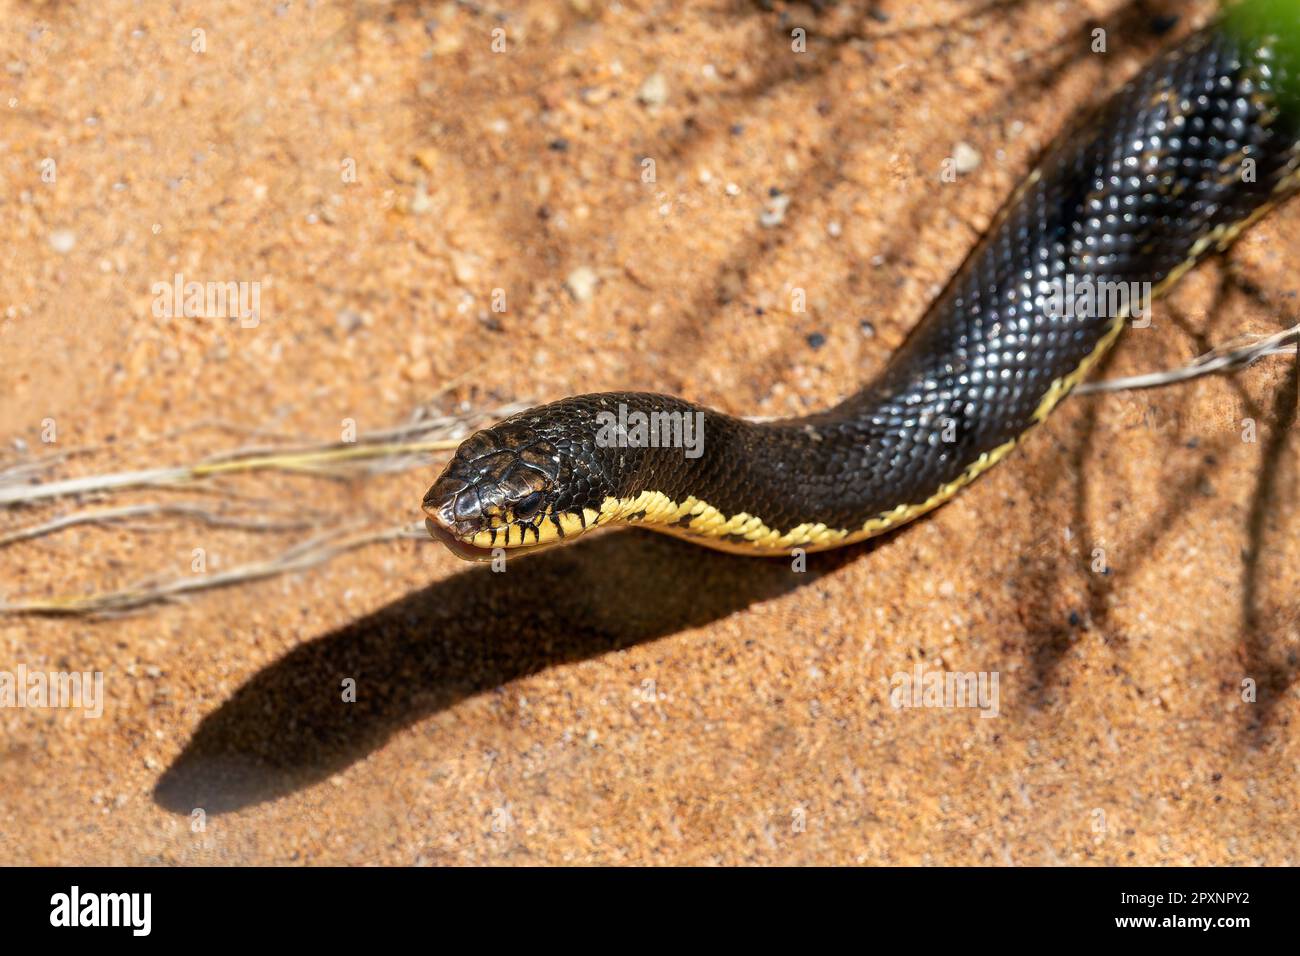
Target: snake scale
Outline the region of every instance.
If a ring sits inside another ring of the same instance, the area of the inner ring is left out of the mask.
[[[486,559],[497,549],[537,549],[616,522],[642,525],[718,549],[756,556],[844,546],[898,526],[947,501],[1006,454],[1067,395],[1114,342],[1135,308],[1120,292],[1157,296],[1205,255],[1226,247],[1244,228],[1300,186],[1300,57],[1300,4],[1292,0],[1246,0],[1171,48],[1053,143],[998,214],[992,225],[877,378],[833,408],[803,417],[758,423],[666,396],[632,391],[574,396],[515,415],[465,439],[423,500],[429,532],[464,558]],[[1108,293],[1078,297],[1078,290]]]

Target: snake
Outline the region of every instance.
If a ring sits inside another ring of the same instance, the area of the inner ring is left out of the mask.
[[[572,396],[524,411],[475,432],[461,442],[421,502],[428,533],[464,559],[481,560],[545,548],[615,524],[646,527],[724,552],[773,557],[846,546],[896,528],[946,503],[1004,457],[1083,380],[1143,308],[1207,255],[1225,250],[1241,232],[1300,188],[1300,0],[1248,0],[1225,9],[1163,53],[1052,140],[952,277],[878,373],[857,392],[823,412],[765,422],[731,415],[673,396],[641,392],[609,392]]]

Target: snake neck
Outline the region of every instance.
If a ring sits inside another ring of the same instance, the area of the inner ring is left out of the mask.
[[[647,449],[612,462],[616,485],[602,505],[602,520],[632,521],[742,552],[829,547],[871,536],[931,510],[1001,459],[1083,379],[1128,323],[1149,326],[1149,304],[1207,253],[1225,248],[1239,232],[1297,187],[1298,125],[1286,93],[1295,87],[1292,63],[1259,35],[1241,36],[1215,23],[1153,63],[1052,148],[1002,209],[990,229],[876,381],[830,410],[800,419],[754,424],[664,397],[629,393],[620,397],[631,413],[698,415],[700,452],[693,458],[674,448]]]

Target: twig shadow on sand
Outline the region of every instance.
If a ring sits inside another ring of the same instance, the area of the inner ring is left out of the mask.
[[[455,574],[297,648],[255,675],[200,724],[188,745],[158,781],[153,797],[162,808],[188,814],[195,808],[219,814],[280,797],[330,777],[384,744],[393,734],[468,697],[551,667],[600,655],[700,626],[811,583],[870,549],[871,544],[808,557],[807,572],[793,572],[790,561],[732,557],[648,533],[613,532],[512,562],[503,574],[480,565]],[[357,701],[342,702],[342,681],[356,679]]]

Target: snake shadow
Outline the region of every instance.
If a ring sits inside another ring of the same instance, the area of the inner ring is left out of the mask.
[[[196,808],[219,814],[280,797],[332,776],[384,744],[393,734],[468,697],[550,667],[601,655],[705,624],[809,584],[871,549],[879,541],[807,557],[807,571],[795,572],[789,560],[733,557],[646,532],[608,532],[566,547],[511,561],[501,574],[481,564],[437,582],[297,648],[253,676],[217,710],[203,719],[187,746],[157,782],[153,799],[164,809],[187,814]],[[356,681],[356,702],[343,703],[343,681]]]

